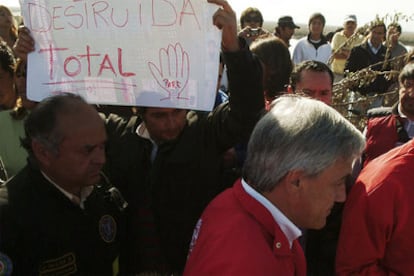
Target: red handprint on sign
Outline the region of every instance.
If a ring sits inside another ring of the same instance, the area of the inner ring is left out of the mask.
[[[148,66],[152,74],[160,87],[168,93],[167,97],[160,99],[165,100],[170,99],[174,96],[178,99],[189,99],[181,96],[182,93],[187,85],[189,77],[189,58],[188,53],[184,51],[180,43],[176,43],[175,45],[168,44],[167,49],[163,48],[159,49],[159,66],[158,66],[152,62],[148,62]]]

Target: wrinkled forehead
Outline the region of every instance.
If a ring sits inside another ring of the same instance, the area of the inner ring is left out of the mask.
[[[325,71],[319,71],[305,70],[301,72],[301,74],[300,78],[296,85],[296,89],[325,90],[331,90],[332,88],[331,78],[329,73]]]
[[[381,33],[385,33],[386,28],[384,27],[386,26],[380,25],[373,27],[370,31],[371,33],[375,33],[377,34]]]
[[[99,115],[95,108],[86,103],[77,103],[76,106],[69,107],[65,110],[59,111],[57,114],[57,118],[56,122],[63,128],[71,129],[83,127],[88,126],[86,127],[104,126],[104,123],[102,119]]]
[[[247,14],[245,18],[245,21],[254,22],[259,22],[261,21],[261,17],[259,13],[255,12],[250,12],[252,13]]]
[[[390,26],[392,27],[388,27],[388,31],[386,31],[390,34],[394,34],[399,32],[397,27],[395,26]]]

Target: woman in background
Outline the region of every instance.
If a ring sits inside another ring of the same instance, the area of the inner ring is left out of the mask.
[[[10,177],[16,174],[20,169],[24,167],[26,163],[27,153],[20,143],[20,139],[24,137],[24,120],[27,116],[29,111],[34,107],[36,103],[27,99],[26,94],[26,63],[20,60],[19,60],[16,67],[15,75],[15,83],[18,94],[18,98],[13,109],[0,112],[0,157],[3,162],[4,168],[7,176]]]
[[[0,5],[0,40],[4,41],[11,49],[16,41],[18,33],[17,29],[16,22],[12,13],[9,8],[3,5]]]
[[[14,77],[16,64],[16,60],[12,51],[10,47],[8,47],[6,43],[0,40],[0,110],[4,110],[11,109],[15,106],[17,98],[17,93],[15,88]]]

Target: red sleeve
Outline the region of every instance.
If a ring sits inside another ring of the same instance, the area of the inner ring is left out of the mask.
[[[346,202],[344,210],[341,230],[337,249],[336,262],[336,269],[337,275],[348,275],[356,273],[359,275],[390,275],[381,265],[381,261],[385,254],[387,240],[389,240],[392,231],[393,217],[392,195],[390,194],[389,185],[377,185],[375,188],[369,187],[367,192],[367,186],[359,178],[353,187]]]

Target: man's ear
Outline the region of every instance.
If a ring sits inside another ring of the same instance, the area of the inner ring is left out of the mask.
[[[292,170],[294,171],[289,171],[284,178],[284,184],[286,189],[288,193],[296,193],[302,188],[301,184],[301,179],[303,178],[304,174],[305,173],[301,170]]]
[[[51,158],[53,153],[42,144],[39,142],[35,140],[32,140],[31,145],[32,150],[34,155],[38,161],[42,166],[48,166],[50,165],[52,161]]]

